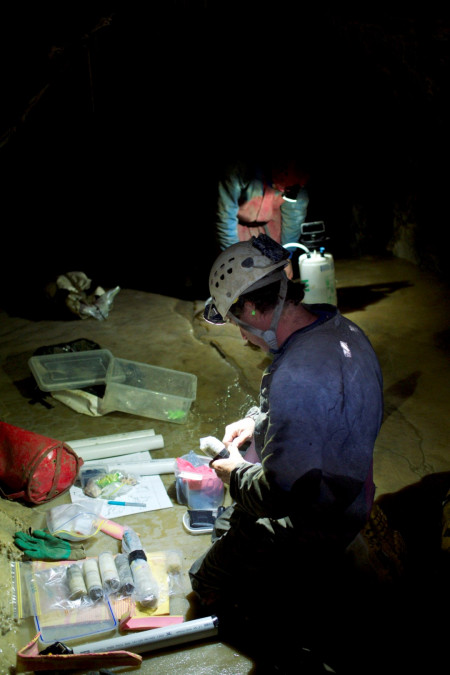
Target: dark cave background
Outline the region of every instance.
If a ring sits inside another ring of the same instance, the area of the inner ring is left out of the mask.
[[[328,250],[337,258],[397,255],[448,281],[445,235],[447,229],[449,18],[408,10],[408,14],[307,8],[300,2],[277,2],[168,0],[148,6],[117,2],[37,3],[2,12],[3,83],[0,116],[0,160],[2,168],[1,303],[7,310],[27,302],[37,309],[45,285],[63,273],[80,269],[106,289],[118,285],[190,299],[206,299],[208,270],[216,254],[213,220],[217,174],[226,159],[245,155],[266,157],[283,151],[301,159],[311,172],[309,220],[324,220],[329,238]]]

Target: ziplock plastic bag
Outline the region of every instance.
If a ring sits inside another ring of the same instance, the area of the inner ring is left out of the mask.
[[[89,507],[78,504],[61,505],[50,509],[46,514],[47,526],[50,534],[69,541],[80,541],[91,537],[97,534],[104,520],[101,515],[102,504],[94,501]]]
[[[129,474],[119,470],[110,472],[102,465],[97,467],[86,467],[82,473],[80,470],[80,480],[82,487],[83,493],[89,497],[105,499],[112,499],[125,494],[140,481],[140,477],[135,474]]]
[[[223,503],[224,495],[224,484],[217,476],[214,470],[209,466],[210,458],[197,455],[192,450],[190,453],[176,459],[175,478],[176,476],[176,492],[178,504],[187,505],[190,509],[207,510],[212,510],[216,509]]]
[[[15,619],[22,619],[28,617],[33,616],[34,611],[29,592],[32,576],[32,562],[11,561],[12,602],[13,606],[13,615]]]

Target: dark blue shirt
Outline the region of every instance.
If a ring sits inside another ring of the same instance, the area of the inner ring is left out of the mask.
[[[300,538],[350,541],[366,523],[373,502],[374,492],[372,469],[374,444],[381,425],[383,412],[382,376],[377,357],[368,339],[362,330],[332,306],[308,306],[319,317],[315,323],[292,334],[277,353],[262,377],[259,408],[250,411],[255,420],[254,446],[262,465],[243,464],[234,471],[231,478],[231,495],[246,512],[255,516],[288,520],[282,525]]]

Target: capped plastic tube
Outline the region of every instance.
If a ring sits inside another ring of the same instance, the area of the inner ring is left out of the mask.
[[[120,581],[118,571],[116,567],[113,555],[109,552],[101,552],[98,558],[101,578],[104,591],[108,594],[117,592],[120,587]]]
[[[164,442],[162,435],[151,434],[150,435],[133,438],[114,440],[105,440],[90,444],[86,444],[83,440],[76,440],[68,441],[67,444],[85,461],[118,456],[148,450],[148,451],[163,448]]]
[[[99,568],[96,560],[92,558],[84,561],[83,566],[83,574],[88,594],[93,601],[99,600],[103,595],[103,591]]]
[[[138,474],[142,476],[175,473],[176,462],[175,458],[160,458],[156,459],[152,459],[144,462],[126,462],[126,460],[114,461],[114,468],[128,474]]]
[[[158,584],[152,572],[138,535],[130,528],[126,528],[123,534],[122,545],[123,552],[127,555],[135,587],[134,595],[137,601],[144,607],[148,607],[153,608],[157,606],[159,601],[159,589]]]
[[[132,575],[130,566],[128,560],[128,556],[124,553],[119,553],[115,558],[115,562],[117,570],[119,575],[120,583],[120,591],[125,595],[130,595],[134,592],[135,588]]]
[[[118,635],[108,639],[77,645],[72,648],[74,654],[83,654],[114,651],[119,650],[127,650],[136,653],[143,653],[176,645],[212,637],[218,635],[218,618],[214,615],[164,627],[122,635]]]
[[[155,431],[151,428],[146,430],[140,430],[132,432],[127,432],[88,438],[71,441],[66,442],[69,444],[76,443],[79,447],[84,446],[89,446],[108,443],[111,442],[124,441],[137,439],[155,435]]]
[[[67,581],[69,588],[69,600],[75,600],[83,597],[87,595],[87,590],[83,576],[82,570],[76,563],[67,567],[66,573]]]

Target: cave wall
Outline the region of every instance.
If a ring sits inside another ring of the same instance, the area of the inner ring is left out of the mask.
[[[212,223],[216,178],[222,162],[232,156],[248,153],[264,156],[287,147],[311,169],[309,219],[324,219],[330,239],[329,248],[337,258],[366,255],[393,255],[405,258],[444,278],[448,273],[442,241],[445,224],[447,125],[447,100],[449,23],[445,18],[414,15],[311,10],[297,2],[171,1],[145,8],[130,8],[127,3],[48,3],[12,13],[3,21],[5,60],[4,102],[0,115],[0,159],[6,177],[3,183],[3,250],[14,253],[13,284],[2,283],[2,290],[35,286],[69,270],[81,269],[107,286],[116,284],[181,295],[204,294],[207,271],[215,253]]]

